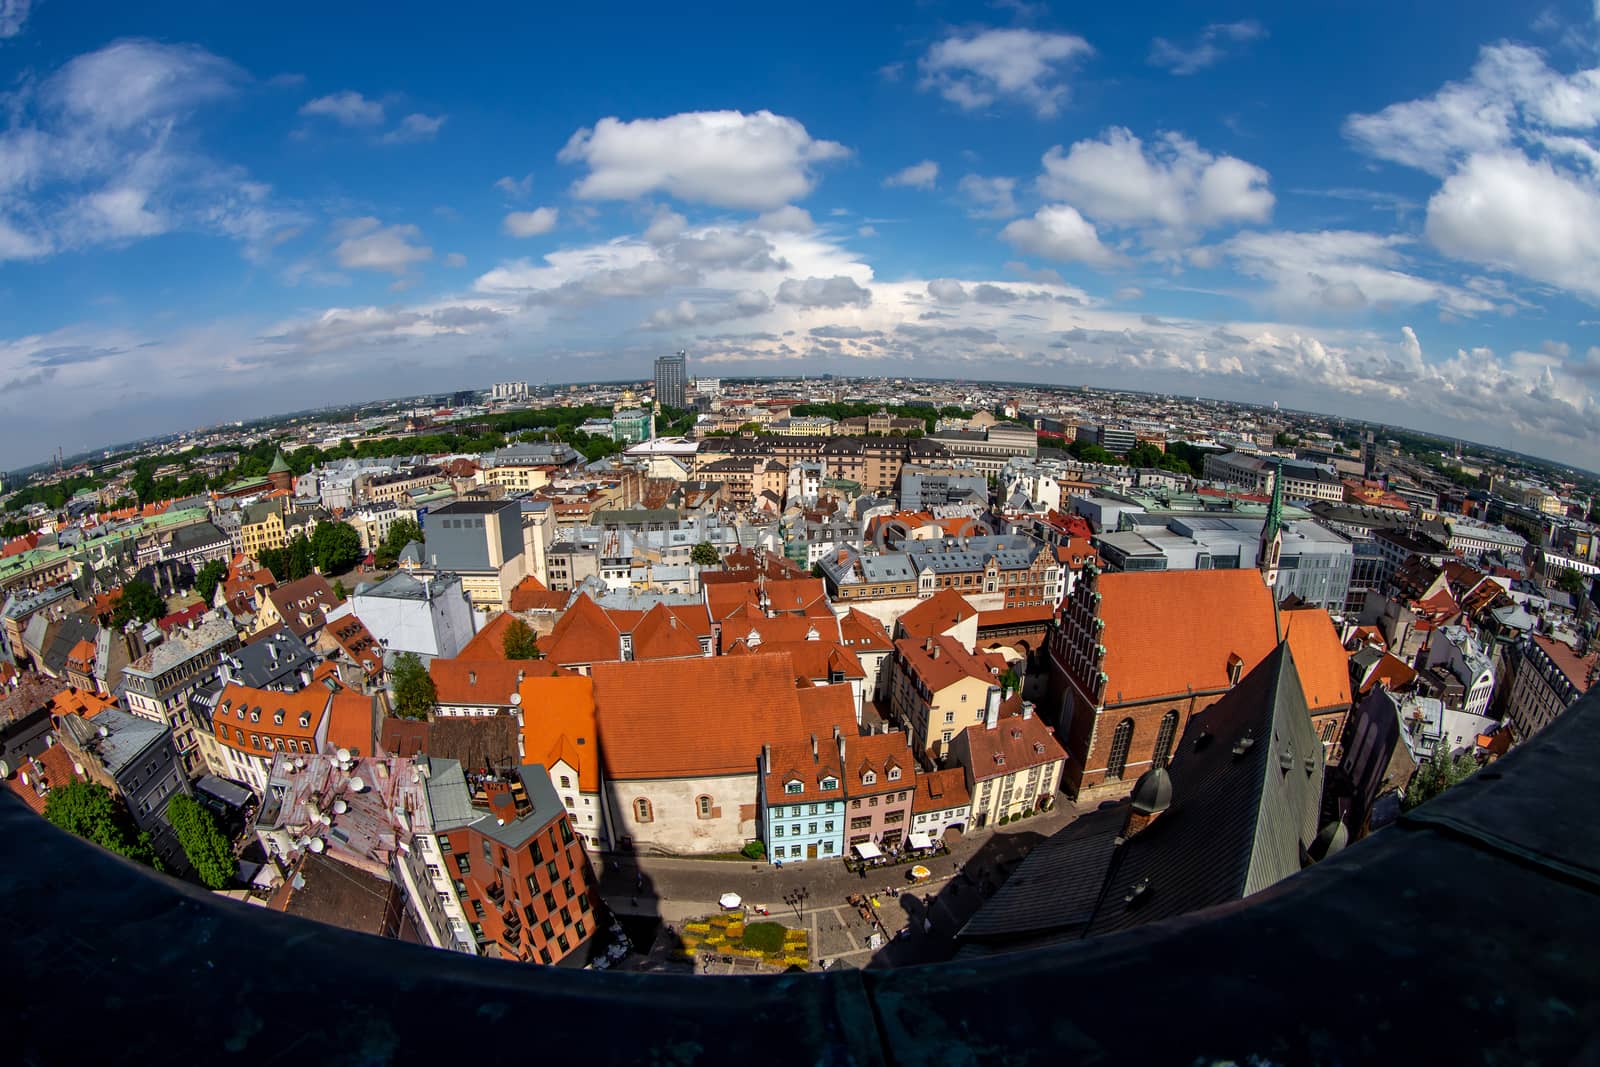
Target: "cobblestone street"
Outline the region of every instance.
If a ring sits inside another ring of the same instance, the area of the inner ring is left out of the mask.
[[[840,860],[816,861],[776,868],[766,862],[609,855],[596,862],[607,904],[636,930],[646,929],[651,918],[671,927],[719,911],[718,899],[727,892],[739,893],[746,908],[765,907],[773,920],[810,931],[813,966],[880,967],[941,960],[953,953],[952,935],[1033,847],[1068,824],[1078,811],[1060,797],[1053,811],[1006,827],[969,833],[954,844],[949,854],[922,862],[934,873],[930,880],[913,888],[908,881],[909,864],[868,871],[865,878],[846,869]],[[647,967],[664,966],[701,973],[750,973],[749,964],[713,962],[709,971],[686,964],[665,965],[660,940]],[[846,899],[855,893],[877,898],[874,923]],[[875,933],[882,941],[873,947]]]

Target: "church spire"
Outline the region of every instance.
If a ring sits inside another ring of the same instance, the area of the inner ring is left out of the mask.
[[[1271,498],[1266,518],[1263,525],[1258,550],[1258,567],[1269,589],[1275,589],[1279,569],[1282,535],[1283,466],[1280,458],[1275,466]]]

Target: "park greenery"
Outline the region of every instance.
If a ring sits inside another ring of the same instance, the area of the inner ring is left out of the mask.
[[[406,545],[413,541],[421,542],[423,538],[422,530],[417,522],[411,519],[399,519],[391,525],[384,539],[374,552],[374,561],[377,567],[384,569],[393,568]]]
[[[225,888],[232,882],[237,870],[237,861],[229,841],[217,825],[212,813],[192,797],[181,794],[170,799],[166,813],[167,819],[195,874],[204,885],[213,890]]]
[[[394,713],[401,718],[416,719],[427,719],[430,712],[437,702],[437,693],[435,685],[429,673],[415,653],[406,652],[397,656],[390,672],[390,678],[394,701]]]
[[[505,630],[502,640],[502,648],[507,660],[535,660],[541,658],[542,654],[537,646],[535,633],[527,623],[520,619],[513,617]]]
[[[44,817],[56,827],[97,844],[110,851],[161,871],[162,866],[152,847],[148,833],[138,830],[125,806],[104,786],[94,782],[76,781],[52,789],[46,797]]]

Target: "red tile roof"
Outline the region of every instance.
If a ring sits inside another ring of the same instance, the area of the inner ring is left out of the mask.
[[[860,652],[892,652],[893,642],[887,630],[879,620],[852,606],[847,613],[839,619],[839,627],[842,643]]]
[[[70,714],[75,714],[87,719],[109,709],[114,709],[118,707],[117,701],[102,696],[96,693],[70,686],[51,697],[48,706],[52,717]]]
[[[959,593],[951,589],[941,589],[899,617],[898,629],[905,637],[914,638],[943,634],[960,622],[978,614],[977,610]]]
[[[508,606],[510,611],[517,612],[540,610],[558,610],[564,606],[569,594],[550,591],[536,576],[528,575],[511,592]]]
[[[790,804],[844,799],[843,778],[838,744],[830,733],[772,745],[770,752],[770,772],[766,776],[767,804]],[[797,780],[803,788],[798,792],[789,792],[788,784]],[[823,790],[822,783],[825,778],[832,778],[835,786],[830,790]]]
[[[986,628],[1008,627],[1033,624],[1042,630],[1046,627],[1054,614],[1054,607],[1047,605],[1038,605],[1007,608],[978,612],[978,625],[980,632]]]
[[[1249,569],[1118,573],[1102,574],[1097,581],[1104,627],[1101,642],[1107,650],[1102,667],[1108,677],[1105,698],[1107,704],[1142,701],[1189,691],[1220,691],[1229,688],[1229,658],[1237,656],[1246,675],[1276,647],[1277,635],[1272,596],[1257,570]]]
[[[991,661],[986,657],[981,658],[965,648],[955,639],[946,635],[919,639],[905,638],[896,642],[896,649],[911,671],[935,694],[966,678],[978,679],[990,685],[999,685],[999,677],[991,668]]]
[[[210,606],[203,602],[198,602],[178,612],[167,615],[157,620],[157,626],[164,632],[169,634],[175,629],[186,625],[204,615]]]
[[[762,744],[776,738],[797,736],[802,723],[788,655],[769,654],[594,665],[593,679],[606,775],[613,780],[756,773]]]
[[[1301,608],[1282,613],[1282,620],[1290,651],[1301,680],[1308,710],[1314,714],[1325,710],[1348,707],[1352,704],[1348,655],[1339,641],[1332,619],[1326,610],[1319,608]]]
[[[507,707],[514,705],[512,696],[518,693],[522,682],[542,664],[547,676],[549,665],[545,661],[509,660],[505,659],[471,660],[464,657],[453,659],[434,659],[429,664],[429,672],[434,682],[439,705],[469,705]]]
[[[288,741],[313,741],[333,695],[325,687],[318,684],[293,693],[274,692],[229,683],[221,692],[212,720],[215,735],[222,743],[245,754],[265,759],[270,755],[268,749],[251,745],[248,740],[251,735]],[[302,713],[309,717],[306,726],[301,725]],[[282,712],[282,724],[275,721],[277,712]]]
[[[844,763],[846,795],[853,798],[915,788],[917,766],[905,732],[896,731],[847,739]],[[875,774],[877,780],[869,785],[861,779],[869,770]],[[891,772],[897,768],[899,772],[898,778],[890,778]]]
[[[1586,656],[1580,656],[1572,646],[1562,641],[1543,635],[1534,635],[1533,640],[1546,654],[1580,694],[1587,693],[1595,673],[1600,666],[1600,649],[1593,650]]]
[[[958,766],[938,771],[921,773],[917,777],[917,789],[913,804],[913,811],[919,813],[969,806],[972,798],[965,782],[965,769]]]
[[[458,658],[471,660],[506,659],[503,645],[506,628],[515,620],[515,616],[507,612],[501,612],[489,620],[463,648]]]
[[[802,721],[802,732],[831,737],[836,726],[845,736],[855,736],[858,732],[855,698],[851,686],[845,684],[800,687],[796,690]]]
[[[525,757],[528,762],[543,762],[547,768],[562,760],[577,771],[580,792],[593,793],[600,790],[600,750],[593,681],[581,674],[561,677],[529,677],[521,686],[523,724],[522,729]]]
[[[52,789],[84,778],[75,771],[72,758],[63,745],[57,744],[46,748],[44,752],[31,759],[21,759],[4,783],[37,814],[44,815],[47,793]]]
[[[1403,661],[1386,650],[1361,682],[1359,690],[1362,695],[1368,694],[1380,681],[1392,692],[1403,691],[1415,682],[1418,673]]]
[[[1013,715],[999,720],[993,729],[979,723],[963,731],[971,761],[970,771],[977,782],[1065,759],[1065,753],[1049,728],[1036,716]]]
[[[765,594],[768,610],[774,613],[791,613],[830,617],[834,614],[828,604],[824,583],[820,578],[802,578],[779,580],[767,580],[765,587]]]
[[[332,748],[348,748],[354,753],[365,756],[374,753],[377,724],[377,704],[375,699],[349,690],[342,690],[332,694],[328,710],[330,718],[327,734],[327,745]]]
[[[329,623],[325,631],[352,662],[358,665],[368,677],[374,677],[383,670],[383,652],[376,640],[357,615],[349,614]]]
[[[633,656],[637,660],[662,659],[704,655],[706,651],[702,648],[697,632],[690,627],[698,621],[709,631],[709,621],[705,619],[703,609],[696,607],[700,619],[696,620],[692,617],[687,621],[676,611],[663,604],[657,604],[643,614],[639,622],[631,628]]]
[[[578,596],[557,622],[552,632],[539,642],[540,648],[552,662],[565,666],[615,662],[621,659],[621,632],[611,616],[584,592]]]
[[[338,606],[339,601],[331,586],[321,574],[312,574],[269,591],[268,596],[289,630],[299,637],[303,637],[324,624],[326,612]]]
[[[380,743],[385,754],[409,758],[428,751],[429,722],[405,719],[390,716],[384,718],[381,724]]]
[[[31,550],[36,547],[40,539],[40,534],[36,532],[32,532],[8,541],[0,549],[0,558],[10,557]]]

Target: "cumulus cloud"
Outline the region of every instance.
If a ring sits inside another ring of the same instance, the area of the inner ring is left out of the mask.
[[[346,90],[310,100],[300,108],[300,115],[323,117],[348,127],[366,127],[380,125],[385,119],[385,109],[381,102],[369,99],[357,92]]]
[[[939,171],[939,164],[932,160],[924,160],[918,163],[913,164],[887,177],[883,183],[886,187],[901,187],[931,190],[935,187]]]
[[[1152,42],[1148,60],[1151,65],[1166,68],[1178,75],[1191,75],[1214,65],[1234,52],[1235,48],[1267,36],[1265,28],[1256,20],[1243,20],[1231,23],[1214,23],[1206,26],[1192,43],[1184,45],[1163,37],[1157,37]]]
[[[503,220],[503,230],[511,236],[521,238],[533,237],[547,233],[556,226],[558,219],[558,210],[552,207],[542,207],[529,211],[508,213]]]
[[[1118,261],[1117,255],[1101,243],[1096,227],[1071,206],[1059,203],[1041,208],[1032,217],[1012,221],[1001,232],[1002,238],[1021,251],[1061,261],[1076,261],[1096,265],[1111,265]]]
[[[1179,233],[1192,233],[1226,223],[1263,222],[1270,217],[1274,202],[1266,170],[1233,157],[1213,155],[1179,133],[1165,133],[1148,146],[1126,128],[1113,127],[1099,139],[1076,142],[1067,152],[1055,146],[1046,153],[1038,190],[1048,199],[1068,201],[1096,221],[1118,225],[1163,227]]]
[[[802,279],[788,278],[778,287],[777,302],[808,308],[838,308],[851,306],[865,308],[870,304],[872,298],[870,289],[860,286],[850,277],[841,275],[828,278],[813,277]]]
[[[967,34],[955,33],[935,43],[919,62],[921,88],[936,92],[964,110],[980,110],[1002,99],[1019,102],[1032,108],[1041,119],[1055,116],[1070,94],[1064,79],[1078,61],[1093,53],[1092,47],[1080,36],[1023,29],[990,29]]]
[[[941,304],[959,304],[965,302],[968,298],[968,294],[962,283],[956,280],[947,278],[931,280],[927,285],[927,293]]]
[[[335,237],[339,239],[334,250],[335,258],[342,267],[405,275],[413,265],[431,259],[432,249],[421,244],[421,232],[415,225],[405,224],[384,226],[379,219],[371,216],[340,221],[335,227]]]
[[[657,309],[641,327],[648,330],[668,330],[711,325],[762,314],[770,310],[772,303],[765,293],[758,290],[746,290],[731,294],[721,293],[706,294],[698,299],[683,299],[672,305]]]
[[[466,256],[460,253],[449,253],[443,258],[443,262],[446,267],[453,268],[460,268],[466,266],[467,262]]]
[[[1535,161],[1515,152],[1473,156],[1429,200],[1425,232],[1431,242],[1448,255],[1515,272],[1600,300],[1600,195],[1593,184],[1556,170],[1548,160]]]
[[[986,177],[970,174],[963,177],[957,187],[969,203],[968,213],[974,217],[997,219],[1013,218],[1019,212],[1014,197],[1016,180],[1008,177]]]
[[[848,150],[836,142],[814,139],[797,119],[766,112],[717,111],[682,113],[664,118],[624,121],[610,116],[576,132],[557,156],[561,162],[587,166],[589,172],[574,185],[573,193],[583,199],[628,200],[659,192],[687,201],[754,210],[773,209],[810,194],[816,183],[815,167],[848,155]]]
[[[808,234],[815,230],[816,226],[812,216],[804,209],[791,205],[786,206],[758,215],[755,224],[757,229],[778,233]]]
[[[531,194],[534,176],[530,173],[519,179],[514,179],[508,175],[500,178],[494,183],[494,187],[508,197],[515,199],[523,199]]]
[[[678,237],[667,245],[667,255],[676,262],[706,269],[733,268],[749,271],[779,271],[788,269],[789,263],[776,254],[772,242],[759,233],[721,228],[709,228],[692,235]]]

